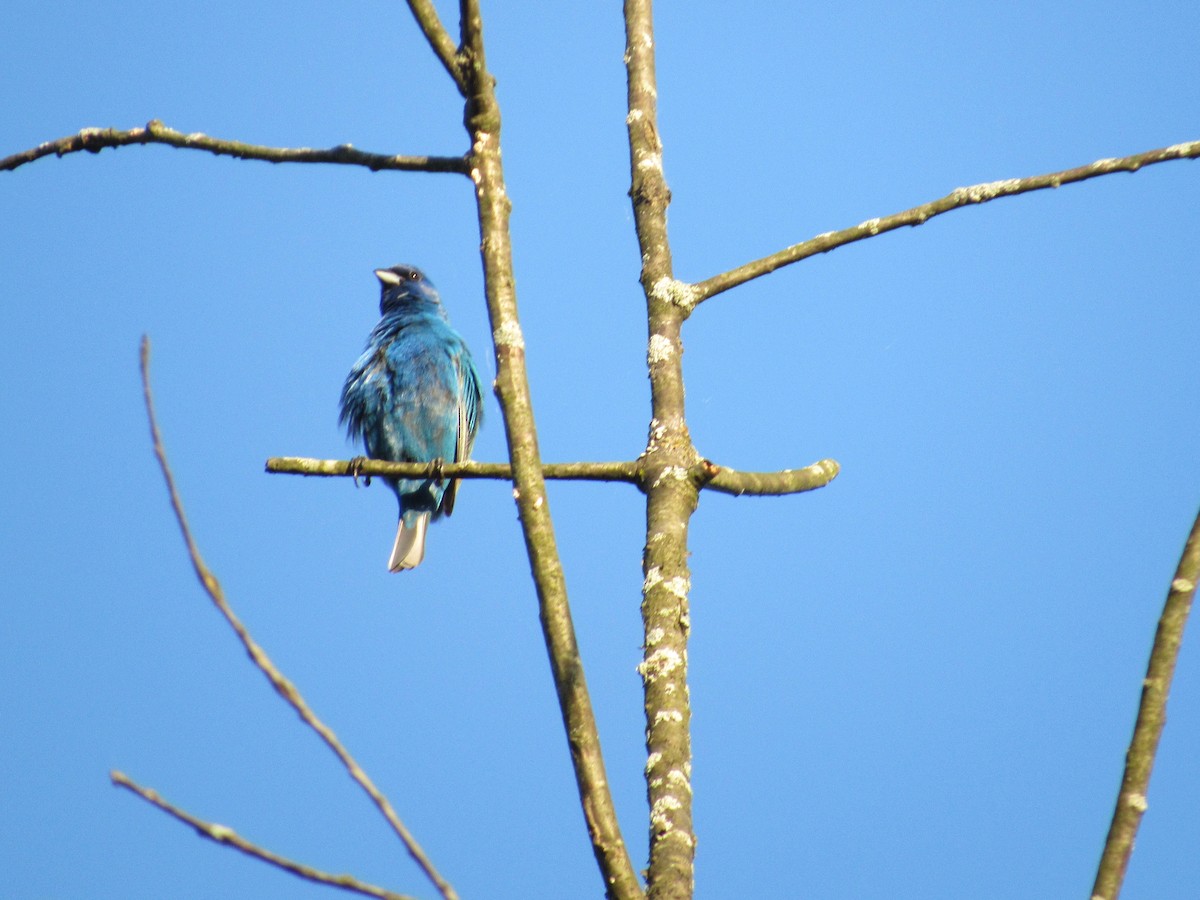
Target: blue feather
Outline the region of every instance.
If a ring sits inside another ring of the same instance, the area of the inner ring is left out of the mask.
[[[399,462],[462,461],[468,459],[482,418],[482,384],[464,340],[450,325],[436,289],[420,270],[406,264],[375,271],[382,285],[380,306],[382,317],[369,336],[365,350],[353,366],[342,389],[340,420],[351,438],[362,442],[369,458]],[[427,522],[452,513],[458,485],[455,479],[387,479],[400,505],[400,520],[389,567],[394,572],[414,567],[423,559]]]

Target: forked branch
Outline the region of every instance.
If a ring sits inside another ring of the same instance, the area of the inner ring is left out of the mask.
[[[294,861],[265,849],[247,840],[226,826],[206,821],[192,815],[162,798],[156,791],[141,786],[119,771],[109,773],[113,784],[128,790],[162,811],[195,829],[197,833],[219,844],[231,847],[246,855],[277,867],[306,880],[385,900],[416,900],[409,895],[398,894],[364,882],[345,874],[334,875]]]
[[[140,352],[142,385],[154,452],[164,478],[173,510],[196,575],[205,592],[234,632],[252,661],[268,680],[275,690],[334,753],[352,778],[367,794],[397,835],[409,854],[445,900],[457,900],[457,893],[438,872],[429,858],[397,815],[390,802],[375,785],[326,724],[319,719],[295,686],[283,675],[253,638],[229,605],[219,581],[205,563],[187,521],[179,494],[167,458],[155,412],[149,374],[150,344],[148,337],[143,337]]]

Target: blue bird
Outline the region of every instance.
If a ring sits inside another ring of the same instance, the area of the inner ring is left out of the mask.
[[[369,335],[363,355],[354,363],[341,393],[339,423],[344,424],[351,439],[361,439],[370,458],[398,462],[464,461],[468,459],[482,418],[482,384],[466,344],[449,323],[436,288],[418,268],[401,264],[374,271],[381,284],[381,319]],[[395,573],[417,566],[423,559],[428,523],[453,512],[458,483],[452,478],[385,478],[397,496],[401,515],[388,567]]]

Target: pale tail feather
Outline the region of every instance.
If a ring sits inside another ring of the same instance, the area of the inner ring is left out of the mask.
[[[426,532],[430,519],[430,513],[424,513],[418,517],[413,527],[406,527],[402,518],[398,526],[396,537],[388,565],[390,572],[398,572],[415,567],[420,564],[424,557]]]

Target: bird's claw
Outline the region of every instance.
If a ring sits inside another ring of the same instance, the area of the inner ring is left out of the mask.
[[[349,461],[348,468],[348,472],[351,476],[354,482],[356,489],[359,485],[358,480],[360,476],[364,478],[364,485],[369,487],[371,483],[371,475],[362,475],[362,466],[368,459],[363,456],[356,456]]]
[[[444,476],[443,472],[444,462],[442,458],[438,457],[430,462],[430,478],[436,481],[440,481],[444,480]]]

